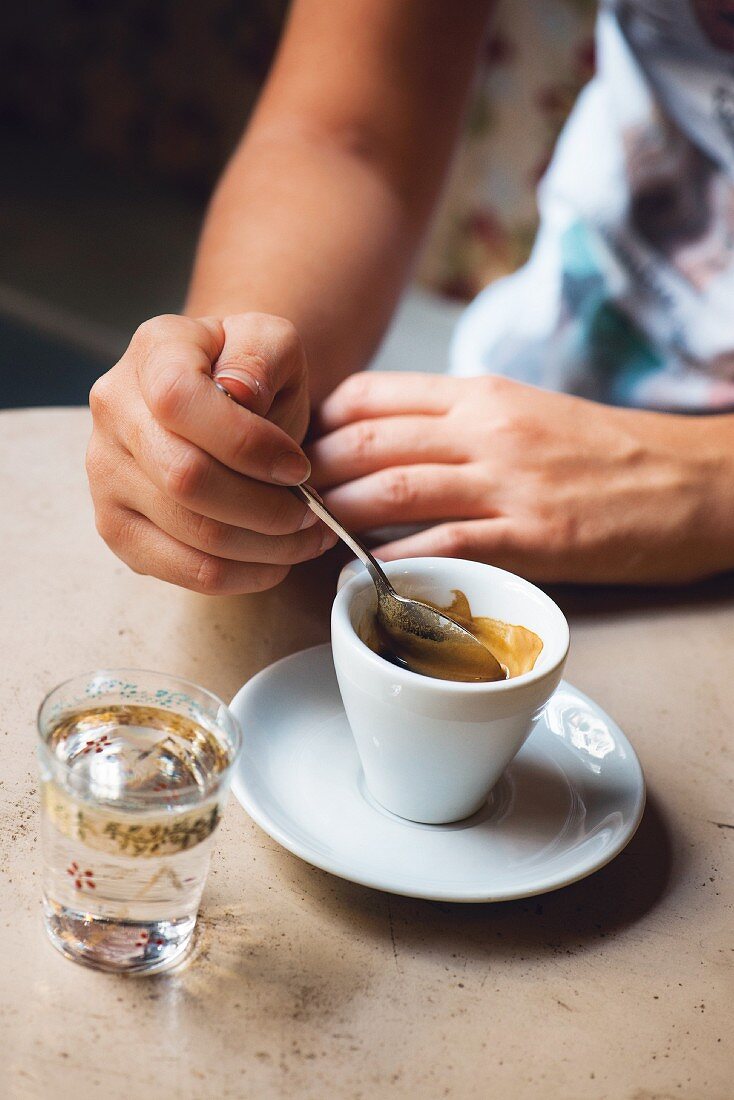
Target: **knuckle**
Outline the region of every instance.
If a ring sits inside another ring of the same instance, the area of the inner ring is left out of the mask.
[[[170,461],[164,475],[164,484],[167,495],[174,500],[184,504],[190,503],[198,498],[206,483],[209,469],[208,461],[204,455],[193,448],[186,448]]]
[[[341,397],[347,408],[351,412],[357,412],[364,406],[367,399],[371,381],[368,375],[364,373],[357,373],[346,379],[339,388]]]
[[[98,534],[109,547],[115,551],[128,545],[131,541],[132,529],[128,514],[121,509],[109,504],[102,504],[95,509],[95,523]]]
[[[235,529],[226,524],[201,515],[192,514],[191,523],[192,529],[192,535],[199,550],[207,554],[223,557],[227,557],[232,544]]]
[[[513,380],[501,375],[492,374],[465,380],[472,395],[482,402],[487,402],[490,408],[502,410],[514,401],[513,391],[517,384]]]
[[[229,569],[228,563],[222,559],[207,553],[201,553],[198,558],[194,573],[193,584],[194,589],[204,594],[213,595],[225,592]]]
[[[350,449],[357,458],[364,459],[368,459],[374,452],[377,433],[374,425],[368,422],[364,422],[354,426],[353,437]]]
[[[90,390],[89,397],[89,406],[94,420],[99,421],[103,419],[111,409],[112,403],[112,385],[111,372],[107,372],[95,381]]]
[[[443,556],[462,558],[468,556],[470,549],[470,541],[465,523],[457,522],[446,524],[442,527],[440,534],[440,551]]]
[[[501,392],[507,388],[507,379],[502,376],[494,374],[491,374],[472,380],[473,384],[477,386],[481,392],[489,395],[493,395]]]
[[[151,382],[149,390],[148,405],[153,416],[162,424],[175,424],[185,413],[191,403],[193,392],[192,380],[176,366],[170,366],[162,369]]]
[[[415,502],[417,494],[417,487],[405,470],[396,469],[385,472],[382,476],[382,491],[383,497],[394,509],[407,509]]]
[[[549,517],[541,524],[537,525],[534,532],[538,543],[547,550],[563,553],[573,548],[581,541],[578,519],[570,515],[554,515],[553,517]]]
[[[522,414],[513,418],[514,432],[517,437],[522,440],[524,445],[537,445],[543,443],[548,435],[547,426],[538,418],[534,416],[526,414]]]
[[[172,314],[163,314],[148,319],[139,325],[135,332],[131,343],[147,348],[170,337],[172,326],[182,319],[176,315]]]
[[[546,434],[546,429],[540,419],[522,410],[510,407],[503,410],[497,410],[497,415],[492,418],[492,427],[493,431],[522,446],[523,450],[530,448],[542,442]]]
[[[327,399],[327,403],[337,414],[342,424],[357,421],[362,418],[369,405],[369,391],[373,381],[364,373],[358,373],[348,377],[339,384]]]
[[[243,566],[238,568],[231,563],[210,554],[201,554],[189,585],[194,590],[205,595],[222,595],[234,592],[246,592],[253,593],[267,590],[279,583],[289,572],[289,566],[268,564]]]

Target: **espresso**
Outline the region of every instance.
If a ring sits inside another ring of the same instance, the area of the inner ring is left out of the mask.
[[[542,639],[528,628],[487,617],[473,615],[466,594],[455,589],[453,602],[446,607],[423,600],[438,610],[444,612],[467,629],[485,645],[499,663],[501,670],[496,676],[488,677],[485,672],[479,672],[476,664],[470,660],[472,646],[468,653],[463,646],[450,651],[446,642],[437,647],[421,645],[406,645],[404,638],[399,641],[389,633],[389,629],[373,615],[363,625],[359,632],[361,638],[371,649],[384,659],[398,666],[429,677],[462,682],[488,682],[515,677],[532,670],[543,647]]]

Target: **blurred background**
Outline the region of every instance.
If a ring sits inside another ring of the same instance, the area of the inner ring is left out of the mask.
[[[118,359],[136,326],[148,316],[180,310],[198,231],[211,188],[243,128],[269,67],[289,4],[282,0],[36,0],[4,7],[0,61],[0,406],[82,404],[94,379]],[[500,0],[489,28],[464,137],[419,268],[418,284],[407,296],[375,364],[383,369],[442,369],[451,328],[463,302],[494,279],[518,267],[528,255],[536,227],[535,191],[568,110],[593,71],[592,32],[595,0]]]

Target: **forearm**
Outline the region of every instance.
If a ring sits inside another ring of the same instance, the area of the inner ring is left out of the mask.
[[[285,130],[248,138],[234,157],[215,194],[202,235],[186,310],[192,315],[219,315],[254,310],[287,317],[298,329],[307,349],[313,400],[318,401],[346,375],[362,368],[372,355],[387,324],[410,269],[429,209],[412,210],[374,165],[327,138]]]
[[[277,59],[252,122],[213,199],[199,249],[187,309],[198,316],[255,310],[283,316],[297,326],[307,352],[312,397],[317,402],[342,378],[365,365],[375,349],[404,284],[441,185],[458,132],[491,0],[467,0],[459,6],[430,0],[295,0]]]

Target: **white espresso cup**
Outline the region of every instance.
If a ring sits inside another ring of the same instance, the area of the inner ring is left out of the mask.
[[[531,629],[542,639],[543,647],[532,671],[500,682],[466,683],[431,678],[397,667],[371,650],[359,636],[377,606],[374,586],[364,567],[354,562],[343,571],[331,618],[333,656],[341,696],[363,768],[366,785],[373,798],[387,810],[412,821],[437,824],[460,820],[477,811],[527,738],[561,679],[569,645],[569,628],[563,613],[545,593],[520,577],[486,564],[450,558],[412,558],[387,563],[384,567],[397,592],[448,607],[455,588],[465,593],[474,616],[487,616]]]

